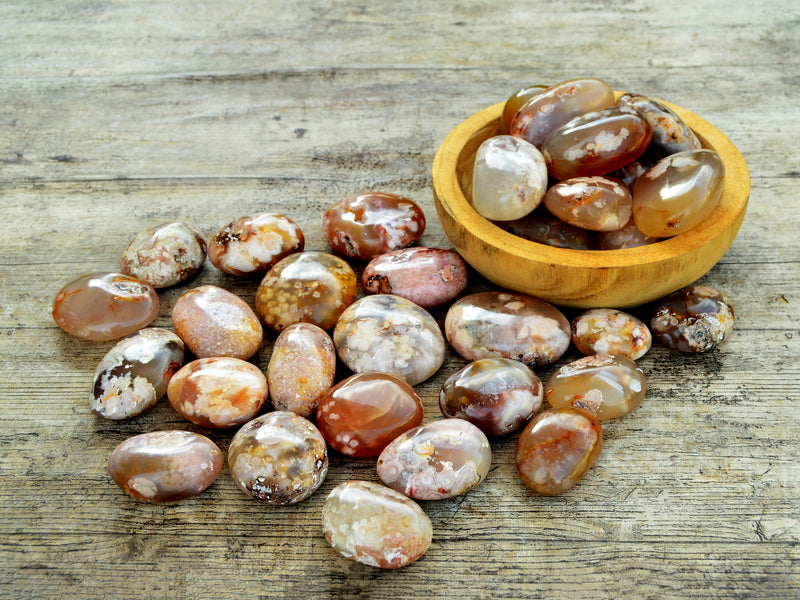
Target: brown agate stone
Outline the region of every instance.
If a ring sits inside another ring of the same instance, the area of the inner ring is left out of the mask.
[[[712,349],[729,337],[734,325],[734,310],[727,296],[718,290],[707,286],[693,285],[678,291],[657,302],[650,322],[650,326],[653,336],[664,345],[682,352],[704,352]]]
[[[577,316],[572,323],[572,340],[577,349],[582,353],[587,355],[598,354],[607,354],[620,355],[636,361],[646,354],[652,343],[652,335],[646,324],[632,315],[619,310],[599,308],[586,311]]]
[[[180,222],[172,222],[155,226],[137,234],[122,254],[120,266],[122,272],[149,284],[158,289],[178,284],[187,280],[200,270],[205,261],[207,248],[206,242],[202,235],[190,225]]]

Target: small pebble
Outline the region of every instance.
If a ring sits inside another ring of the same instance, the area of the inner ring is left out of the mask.
[[[733,329],[735,320],[733,307],[727,296],[715,288],[699,285],[693,285],[678,291],[657,302],[650,321],[650,328],[655,338],[663,345],[682,352],[693,353],[709,351],[727,339]]]
[[[652,343],[652,335],[646,324],[632,315],[619,310],[600,308],[586,311],[577,316],[573,321],[571,327],[573,343],[580,352],[587,355],[598,354],[607,354],[620,355],[636,361],[648,352]]]
[[[202,235],[193,227],[185,223],[177,221],[157,225],[141,232],[134,237],[122,255],[120,265],[122,273],[129,275],[149,284],[157,289],[176,285],[188,280],[201,269],[206,259],[207,245]]]

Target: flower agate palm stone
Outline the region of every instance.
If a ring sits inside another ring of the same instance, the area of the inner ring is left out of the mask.
[[[522,218],[512,221],[496,223],[503,229],[519,237],[535,242],[555,247],[583,250],[591,250],[596,249],[597,241],[593,232],[571,225],[545,212],[538,210]]]
[[[652,144],[668,155],[683,151],[700,149],[701,145],[699,140],[692,130],[668,107],[664,103],[640,94],[630,93],[625,93],[617,100],[617,105],[621,107],[628,107],[636,111],[644,117],[651,126],[653,133]]]
[[[734,310],[727,296],[719,290],[708,286],[695,285],[689,286],[670,295],[656,303],[650,322],[650,327],[654,336],[661,344],[679,351],[689,353],[704,352],[712,349],[728,338],[734,326]]]
[[[646,324],[634,316],[619,310],[600,308],[586,311],[577,316],[572,323],[572,340],[577,349],[585,355],[600,354],[621,355],[633,360],[637,360],[646,354],[652,345],[652,335]]]
[[[501,115],[501,129],[503,133],[509,133],[511,124],[514,118],[521,108],[527,104],[535,97],[547,90],[548,86],[535,84],[537,85],[528,86],[521,88],[509,97],[504,105]]]
[[[149,284],[157,289],[171,286],[184,282],[196,274],[203,266],[207,253],[206,241],[200,233],[188,224],[178,221],[158,225],[143,231],[136,235],[122,254],[120,264],[121,272]]]
[[[599,250],[611,250],[631,248],[643,246],[659,242],[660,238],[648,236],[641,232],[636,225],[634,220],[630,220],[628,224],[618,230],[605,232],[600,232],[597,237],[597,242]]]
[[[620,229],[630,221],[632,214],[632,197],[627,188],[616,181],[598,176],[593,177],[577,177],[554,184],[547,191],[544,198],[545,207],[556,217],[574,226],[593,231],[611,231]]]

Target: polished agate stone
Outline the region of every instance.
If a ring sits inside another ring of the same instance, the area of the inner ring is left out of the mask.
[[[409,300],[396,295],[382,294],[363,297],[352,304],[343,312],[336,324],[333,334],[333,340],[339,356],[344,364],[355,373],[375,372],[388,373],[404,380],[411,385],[415,385],[427,379],[437,371],[444,361],[445,349],[444,337],[437,323],[429,313]]]
[[[307,418],[315,412],[322,396],[333,386],[336,368],[336,351],[332,340],[324,330],[310,323],[296,323],[289,326],[280,333],[275,341],[267,370],[267,377],[271,399],[275,409],[293,412]]]
[[[603,177],[595,176],[593,177],[577,177],[557,183],[549,188],[544,198],[545,207],[556,217],[572,225],[593,231],[609,231],[618,230],[630,221],[632,213],[632,198],[627,188],[618,182]]]
[[[397,249],[406,247],[420,238],[425,230],[426,222],[422,209],[410,199],[396,194],[381,192],[370,192],[343,199],[333,204],[323,215],[323,229],[326,237],[335,251],[348,257],[368,261],[378,255]]]
[[[597,237],[598,248],[601,250],[610,250],[631,248],[643,246],[659,242],[660,238],[648,236],[641,232],[636,225],[634,220],[631,220],[623,227],[615,231],[600,232]]]
[[[431,422],[408,431],[395,438],[381,453],[377,462],[378,477],[388,486],[414,499],[433,500],[448,498],[465,493],[483,481],[491,466],[491,449],[486,435],[476,426],[466,420],[450,418]]]
[[[596,250],[597,241],[594,233],[582,228],[576,227],[550,215],[538,210],[518,220],[495,223],[500,227],[510,233],[531,241],[555,247],[585,250]]]
[[[420,507],[412,500],[382,485],[366,481],[347,481],[336,486],[329,494],[322,508],[322,527],[324,536],[331,547],[344,557],[366,565],[386,569],[396,569],[414,562],[426,552],[432,540],[433,531],[431,521]]]
[[[602,80],[594,78],[582,78],[564,81],[531,98],[529,102],[519,109],[511,121],[510,134],[523,138],[532,144],[540,148],[549,134],[572,119],[589,112],[611,107],[615,105],[614,93],[610,86]]]
[[[434,307],[452,301],[463,292],[468,282],[468,272],[465,262],[457,252],[439,248],[412,247],[389,252],[378,256],[368,263],[362,275],[362,285],[366,293],[381,294],[394,294],[405,298],[424,308]]]
[[[222,429],[240,425],[253,419],[265,403],[268,390],[266,377],[255,365],[240,359],[231,357],[210,357],[191,361],[181,368],[170,380],[167,392],[169,400],[175,410],[189,421],[206,428]]]
[[[168,330],[157,328],[145,328],[120,341],[103,357],[95,371],[90,398],[90,408],[95,414],[110,419],[126,419],[139,414],[156,403],[166,393],[169,380],[180,369],[184,359],[184,344],[180,338]]]
[[[535,97],[547,90],[548,86],[544,85],[534,85],[521,88],[509,97],[504,105],[501,115],[501,131],[509,134],[512,121],[521,108],[529,102]]]
[[[194,355],[199,358],[224,356],[247,359],[254,355],[261,345],[263,334],[263,330],[255,313],[246,302],[231,292],[212,285],[205,285],[187,291],[173,305],[172,319],[175,331]]]
[[[600,308],[586,311],[578,315],[572,322],[572,341],[577,349],[582,353],[587,355],[598,354],[610,354],[624,356],[632,360],[637,360],[646,354],[651,347],[652,335],[646,324],[634,316],[619,310]]]
[[[332,328],[342,312],[356,299],[358,292],[358,282],[354,271],[343,259],[327,253],[311,251],[292,254],[281,260],[267,273],[257,290],[255,304],[256,311],[264,325],[279,332],[293,323],[308,322],[326,330]]]
[[[225,273],[240,276],[263,275],[281,259],[293,253],[303,250],[305,241],[303,233],[293,220],[283,215],[271,213],[262,213],[236,219],[218,231],[211,240],[208,250],[208,256],[213,265]]]
[[[195,432],[174,431],[158,431],[137,435],[126,440],[115,448],[108,461],[108,471],[111,477],[120,488],[135,499],[153,503],[172,502],[194,497],[206,489],[216,480],[223,466],[223,455],[219,448],[209,439]]]
[[[518,472],[524,484],[539,494],[551,496],[562,494],[576,485],[594,463],[599,455],[602,447],[602,430],[599,422],[591,413],[572,407],[551,408],[540,413],[525,427],[518,440],[516,455],[516,463]]]
[[[538,377],[531,369],[520,362],[504,358],[485,358],[470,363],[447,378],[442,386],[439,397],[440,409],[444,416],[465,419],[478,427],[487,434],[493,436],[505,435],[516,430],[541,407],[543,396],[542,384]]]
[[[632,93],[625,93],[618,99],[617,105],[624,108],[628,107],[635,110],[648,121],[652,129],[652,144],[668,155],[684,151],[700,149],[702,144],[692,130],[667,106],[661,102],[643,95]]]
[[[621,417],[634,411],[641,403],[647,391],[646,376],[633,360],[626,357],[607,354],[595,354],[574,361],[557,369],[548,379],[545,385],[545,398],[553,408],[571,406],[591,412],[599,421]]]
[[[725,167],[720,156],[712,150],[700,149],[673,154],[661,160],[636,180],[633,192],[633,214],[636,225],[644,234],[655,237],[671,237],[682,233],[697,225],[711,213],[718,204],[722,192]]]
[[[472,294],[461,298],[453,304],[446,315],[445,330],[447,338],[454,350],[465,359],[472,361],[484,358],[501,357],[517,360],[532,367],[548,364],[560,358],[568,348],[571,336],[569,322],[563,314],[551,304],[525,294],[489,291]]]
[[[378,373],[355,374],[340,382],[327,392],[320,401],[316,415],[317,426],[328,444],[340,453],[353,457],[369,457],[378,456],[388,443],[403,432],[421,424],[423,416],[423,408],[418,396],[412,387],[400,379],[387,374]]]
[[[307,498],[322,484],[327,473],[329,463],[325,441],[316,427],[306,419],[289,411],[275,411],[261,416],[242,426],[232,439],[228,452],[228,464],[234,480],[244,493],[276,505],[294,504]]]
[[[704,352],[712,349],[728,338],[734,326],[734,310],[727,296],[715,288],[699,285],[689,286],[670,295],[656,303],[650,322],[650,326],[653,336],[663,345],[686,353]]]
[[[655,152],[651,143],[646,151],[636,159],[607,174],[606,177],[619,181],[625,185],[629,190],[633,189],[636,179],[648,170],[664,156],[659,153]]]
[[[111,272],[96,272],[84,275],[62,287],[54,299],[52,315],[57,325],[63,330],[77,337],[93,341],[108,341],[121,338],[147,326],[157,316],[159,308],[159,299],[154,287],[124,274]]]
[[[185,223],[178,221],[157,225],[137,234],[123,252],[120,263],[121,272],[147,283],[157,289],[171,286],[184,282],[196,274],[202,267],[206,259],[207,245],[203,236],[193,227]]]
[[[533,145],[522,139],[506,135],[490,137],[480,145],[477,152],[474,165],[472,185],[472,205],[481,216],[493,220],[511,220],[520,218],[534,210],[540,203],[547,188],[548,177],[547,170],[542,153]]]
[[[575,177],[585,177],[609,173],[638,158],[647,148],[652,136],[651,125],[636,113],[627,112],[615,107],[585,114],[568,122],[550,134],[542,145],[542,153],[546,161],[550,175],[557,180],[563,180]]]

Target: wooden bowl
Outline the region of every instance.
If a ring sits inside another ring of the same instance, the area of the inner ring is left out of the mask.
[[[504,103],[498,103],[479,112],[458,125],[440,145],[433,163],[433,190],[437,211],[445,232],[453,246],[470,265],[490,281],[509,290],[525,293],[558,305],[579,308],[622,308],[640,305],[660,298],[697,280],[720,259],[731,245],[743,221],[749,196],[750,180],[747,166],[741,154],[725,135],[706,121],[681,107],[665,102],[697,134],[703,146],[719,153],[726,167],[723,190],[718,206],[704,221],[685,233],[647,246],[618,250],[578,250],[553,247],[524,239],[505,231],[477,213],[470,203],[473,164],[478,147],[485,140],[500,133],[500,117]]]

